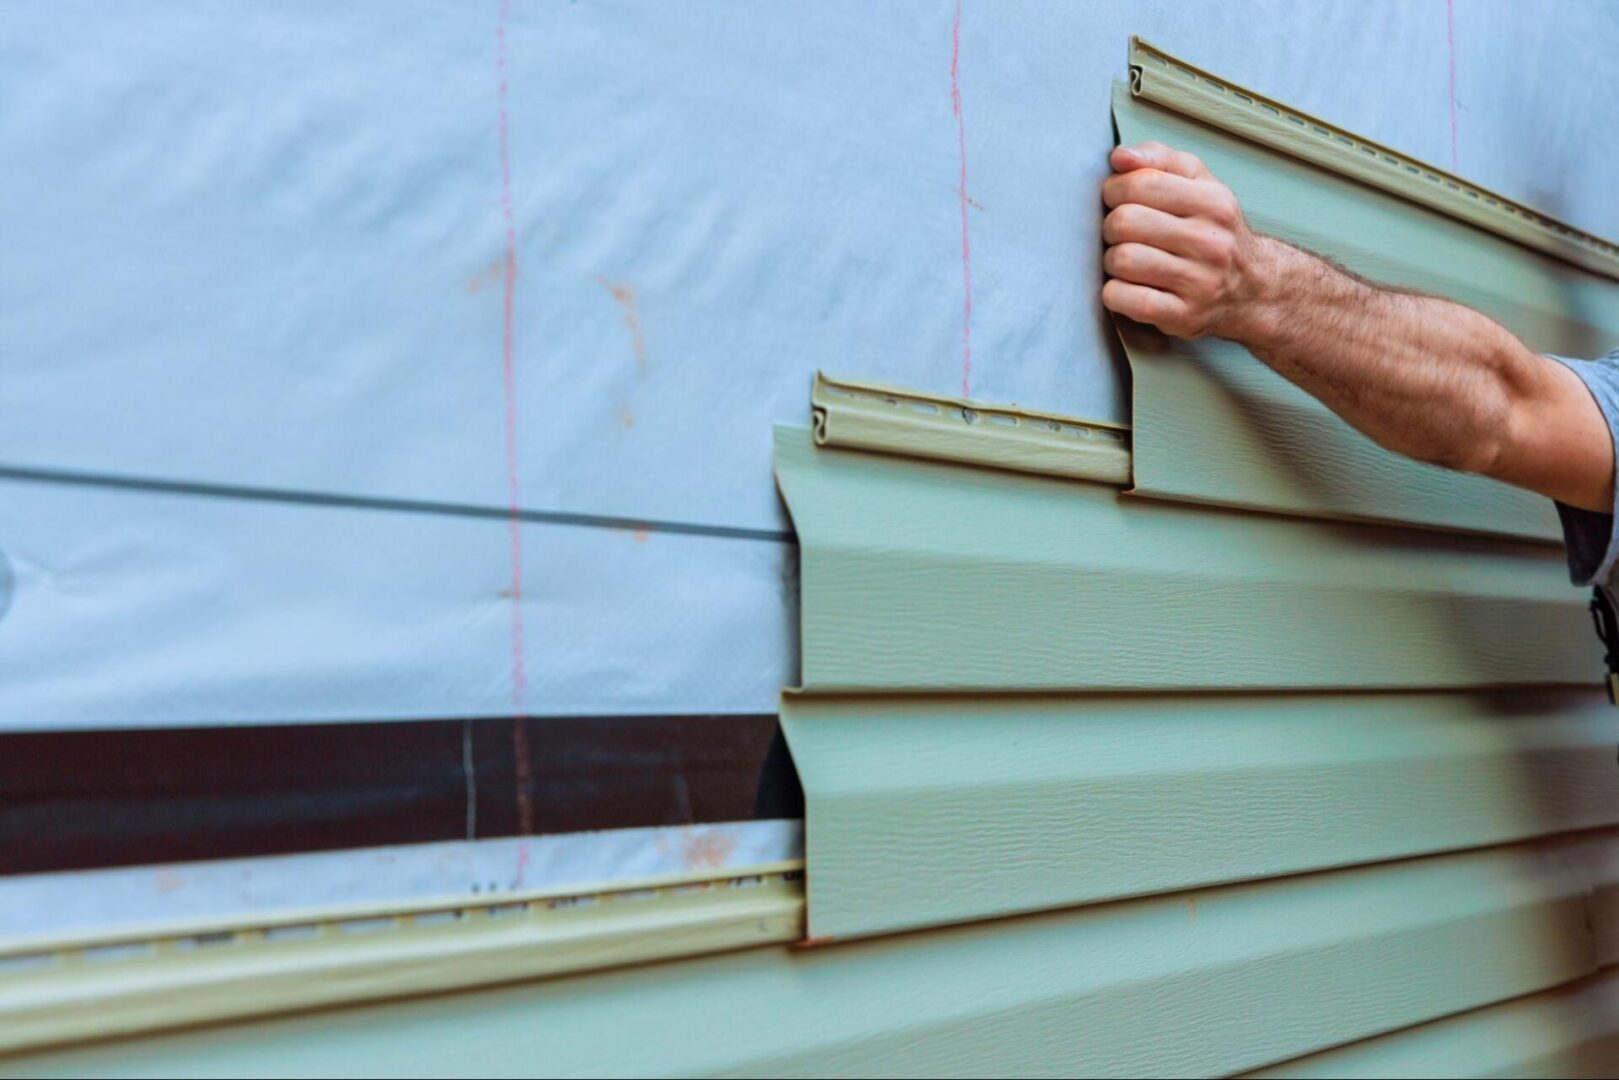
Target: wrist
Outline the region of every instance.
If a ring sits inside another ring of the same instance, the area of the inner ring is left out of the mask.
[[[1238,298],[1220,334],[1258,354],[1271,351],[1279,346],[1287,325],[1285,314],[1290,256],[1298,254],[1286,244],[1271,237],[1255,233],[1246,247],[1239,270]]]

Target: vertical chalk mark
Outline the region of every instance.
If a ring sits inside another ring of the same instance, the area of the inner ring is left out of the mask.
[[[466,806],[465,810],[466,822],[466,838],[469,843],[476,839],[476,816],[477,802],[476,779],[473,758],[472,719],[465,719],[463,723],[462,746],[462,763],[465,780]]]
[[[518,824],[522,835],[532,834],[534,828],[526,708],[526,680],[522,589],[524,580],[516,392],[514,304],[518,272],[517,247],[511,189],[509,122],[509,72],[507,31],[511,0],[500,0],[497,23],[498,135],[500,175],[500,200],[505,242],[503,265],[503,333],[502,348],[505,448],[509,517],[508,526],[511,575],[509,590],[511,605],[511,685],[513,708],[513,746]]]
[[[963,318],[962,341],[963,354],[962,397],[969,397],[972,365],[971,335],[972,313],[972,286],[969,225],[969,198],[967,184],[967,161],[962,103],[959,84],[959,64],[962,0],[956,1],[952,34],[951,97],[958,137],[959,177],[958,182],[963,274]]]
[[[1447,31],[1449,66],[1449,115],[1451,164],[1452,172],[1459,171],[1456,77],[1456,55],[1454,25],[1454,0],[1446,0],[1447,16]]]
[[[529,851],[526,843],[520,843],[518,849],[515,870],[515,875],[512,887],[514,891],[524,888],[526,884],[526,872],[530,860]]]

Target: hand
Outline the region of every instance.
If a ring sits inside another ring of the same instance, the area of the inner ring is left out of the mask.
[[[1102,290],[1102,302],[1107,309],[1182,339],[1213,335],[1241,339],[1247,325],[1255,320],[1262,295],[1263,239],[1249,229],[1236,196],[1194,156],[1153,141],[1114,149],[1109,160],[1115,173],[1102,183],[1103,200],[1110,209],[1103,222],[1104,268],[1109,277]]]

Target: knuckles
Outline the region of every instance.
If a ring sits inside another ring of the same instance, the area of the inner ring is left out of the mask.
[[[1224,270],[1229,268],[1235,263],[1237,246],[1235,234],[1226,230],[1211,230],[1206,236],[1205,243],[1207,264],[1217,269]]]
[[[1127,236],[1133,223],[1139,223],[1139,210],[1135,204],[1126,203],[1113,209],[1103,219],[1103,238],[1110,243],[1118,243]]]
[[[1239,200],[1231,190],[1219,181],[1210,178],[1195,182],[1198,188],[1198,215],[1224,229],[1236,230],[1245,223]]]
[[[1142,169],[1110,177],[1102,183],[1102,200],[1113,212],[1134,205],[1151,207],[1181,216],[1196,216],[1227,230],[1238,231],[1246,224],[1240,202],[1232,191],[1222,183],[1212,178],[1192,180],[1190,193],[1178,186],[1185,181],[1156,169]]]
[[[1139,260],[1129,245],[1112,245],[1106,250],[1103,260],[1104,269],[1110,274],[1120,277],[1131,277],[1134,272],[1139,269]]]
[[[1215,332],[1230,301],[1230,284],[1241,260],[1247,225],[1238,198],[1227,186],[1212,176],[1197,157],[1150,140],[1132,148],[1148,167],[1110,176],[1101,187],[1107,210],[1101,227],[1105,245],[1103,267],[1108,279],[1103,285],[1101,298],[1105,308],[1178,338],[1195,339]]]
[[[1212,189],[1209,198],[1209,205],[1205,215],[1217,224],[1227,227],[1235,227],[1243,220],[1240,205],[1234,194],[1223,185],[1216,182],[1211,184]]]

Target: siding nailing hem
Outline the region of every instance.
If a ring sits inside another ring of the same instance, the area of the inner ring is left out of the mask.
[[[1459,176],[1208,73],[1134,36],[1129,57],[1131,94],[1300,159],[1331,170],[1608,277],[1619,279],[1619,244],[1574,227],[1491,190],[1469,182]]]

